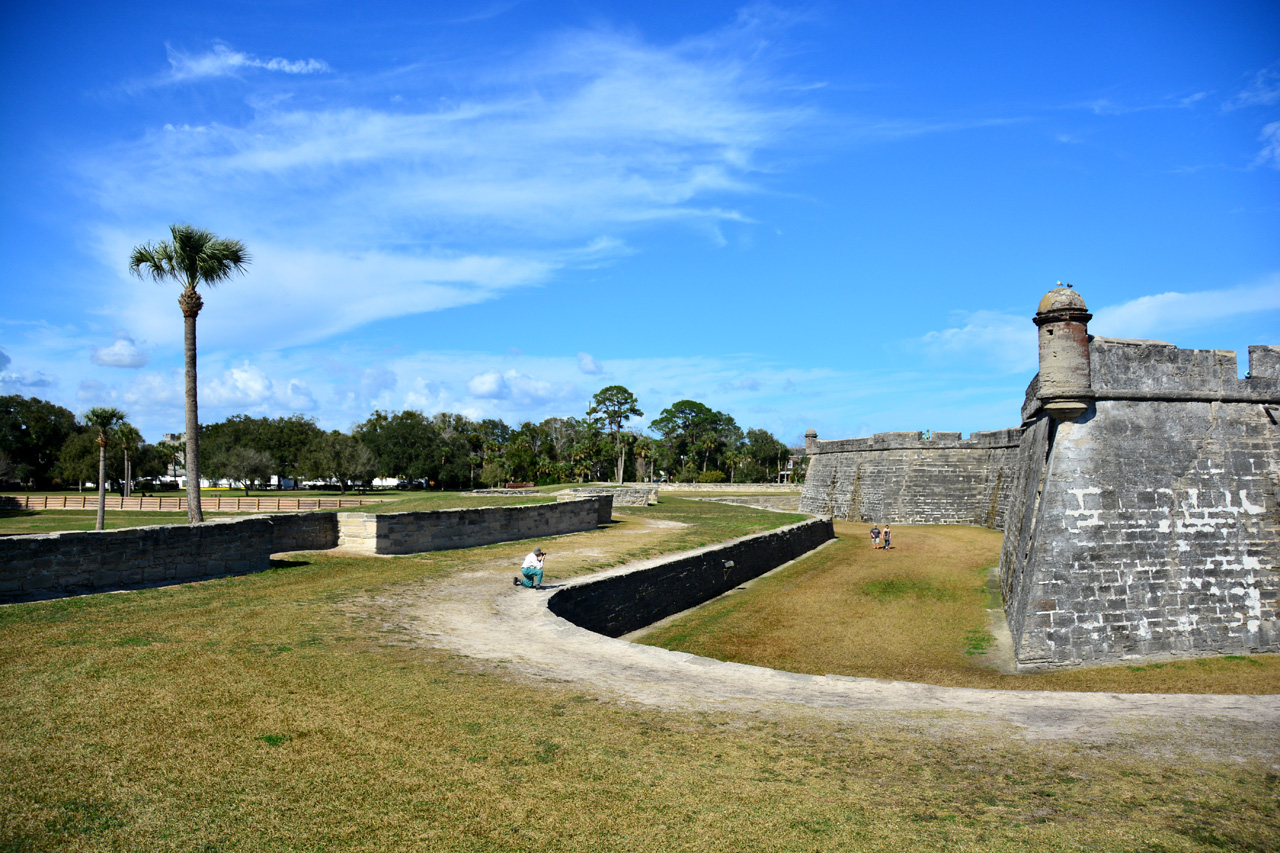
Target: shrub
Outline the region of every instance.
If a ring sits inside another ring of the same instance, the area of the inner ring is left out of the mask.
[[[727,478],[723,472],[716,470],[701,472],[696,478],[696,482],[701,483],[722,483],[726,482]]]

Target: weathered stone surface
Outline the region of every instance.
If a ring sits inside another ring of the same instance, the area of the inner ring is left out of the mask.
[[[609,494],[548,504],[440,510],[383,514],[345,513],[338,514],[338,543],[341,547],[372,554],[406,554],[477,546],[529,538],[560,535],[594,529],[612,519],[612,499]]]
[[[937,432],[925,440],[920,432],[883,433],[867,438],[815,442],[799,506],[800,511],[848,520],[884,523],[972,524],[998,528],[1002,526],[1011,482],[1015,473],[1021,429],[976,433],[962,440],[959,433]]]
[[[557,500],[571,500],[584,497],[607,495],[612,498],[614,506],[646,506],[656,504],[657,500],[658,488],[651,486],[632,486],[628,487],[576,487],[556,492]]]
[[[547,604],[553,613],[579,626],[608,636],[617,637],[709,600],[808,552],[835,537],[831,518],[821,518],[750,536],[674,558],[659,565],[575,584],[554,594]]]
[[[1001,574],[1006,614],[1020,667],[1039,668],[1168,653],[1210,654],[1280,651],[1280,626],[1276,611],[1280,588],[1280,432],[1269,400],[1280,405],[1280,347],[1250,347],[1250,378],[1239,380],[1234,352],[1180,349],[1161,342],[1092,338],[1091,404],[1082,416],[1057,424],[1038,407],[1033,384],[1024,413],[1033,417],[1022,439],[1002,549]]]

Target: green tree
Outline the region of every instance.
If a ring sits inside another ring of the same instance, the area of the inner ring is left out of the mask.
[[[74,412],[55,404],[36,398],[9,395],[0,397],[0,447],[8,454],[12,467],[11,476],[27,485],[42,488],[51,485],[64,443],[79,430]]]
[[[99,451],[95,436],[90,430],[82,429],[69,437],[61,449],[55,471],[57,476],[65,482],[76,482],[79,489],[83,490],[83,484],[87,481],[94,480],[98,477],[97,467]],[[109,464],[115,460],[113,454],[109,459]]]
[[[248,497],[250,488],[269,480],[275,465],[274,461],[268,453],[247,446],[235,446],[228,451],[222,461],[222,470],[226,477],[234,481],[239,481]]]
[[[652,473],[650,469],[656,448],[653,439],[647,436],[640,435],[634,440],[633,451],[637,460],[636,472],[638,482],[652,482]]]
[[[663,410],[659,417],[652,422],[652,427],[662,435],[667,444],[671,460],[688,458],[696,466],[697,460],[701,460],[701,470],[705,472],[713,459],[726,444],[735,444],[742,435],[732,417],[693,400],[682,400]]]
[[[602,389],[594,395],[592,405],[587,413],[588,417],[599,416],[604,419],[613,438],[617,457],[615,473],[616,480],[620,485],[623,481],[626,448],[622,438],[622,428],[625,422],[632,417],[643,417],[643,413],[638,406],[638,401],[632,393],[623,386],[613,385]]]
[[[127,415],[116,407],[93,407],[86,412],[83,419],[86,426],[96,432],[96,439],[99,449],[98,502],[95,530],[105,529],[106,460],[106,448],[112,432],[126,421]]]
[[[199,426],[197,392],[196,318],[204,303],[197,290],[198,285],[212,286],[238,272],[243,273],[250,259],[241,241],[216,237],[210,232],[185,224],[175,224],[170,227],[172,240],[135,247],[130,256],[130,272],[141,277],[148,276],[157,281],[172,279],[184,286],[179,298],[184,321],[186,467],[188,479],[187,491],[189,523],[195,524],[203,521],[200,499],[199,456]]]
[[[322,433],[311,441],[302,457],[301,466],[306,475],[318,479],[336,480],[344,495],[349,484],[366,482],[372,479],[377,469],[377,461],[371,451],[356,438],[338,431]]]
[[[130,452],[136,454],[142,443],[142,437],[136,428],[131,424],[125,423],[116,429],[116,437],[120,444],[123,454],[122,498],[131,496],[131,485],[133,477],[130,461]]]

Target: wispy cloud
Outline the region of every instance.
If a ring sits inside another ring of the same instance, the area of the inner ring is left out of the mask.
[[[169,66],[167,73],[158,78],[157,82],[170,84],[235,75],[240,72],[255,69],[292,75],[321,73],[333,70],[325,61],[316,59],[291,60],[277,57],[264,59],[236,50],[222,42],[215,42],[210,50],[202,53],[186,53],[166,43]]]
[[[1263,147],[1259,152],[1255,160],[1255,165],[1262,165],[1280,169],[1280,120],[1265,125],[1258,139],[1263,142]]]
[[[951,362],[962,361],[974,366],[1011,374],[1035,369],[1037,362],[1036,330],[1029,317],[991,311],[957,312],[957,326],[929,332],[920,339],[924,351],[937,360]]]
[[[1247,86],[1223,104],[1223,109],[1228,111],[1248,107],[1269,106],[1280,103],[1280,66],[1272,66],[1257,71]]]

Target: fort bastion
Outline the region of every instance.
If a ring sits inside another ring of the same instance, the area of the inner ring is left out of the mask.
[[[1046,294],[1037,312],[1040,370],[1028,387],[1020,427],[961,438],[957,433],[892,433],[841,441],[819,441],[812,430],[806,441],[812,459],[800,508],[845,519],[897,523],[968,523],[1004,530],[1000,574],[1005,611],[1020,669],[1036,669],[1165,654],[1280,652],[1280,626],[1276,612],[1280,586],[1280,347],[1250,346],[1248,376],[1239,379],[1235,352],[1181,349],[1160,341],[1110,339],[1087,334],[1090,315],[1079,292],[1061,286]]]

